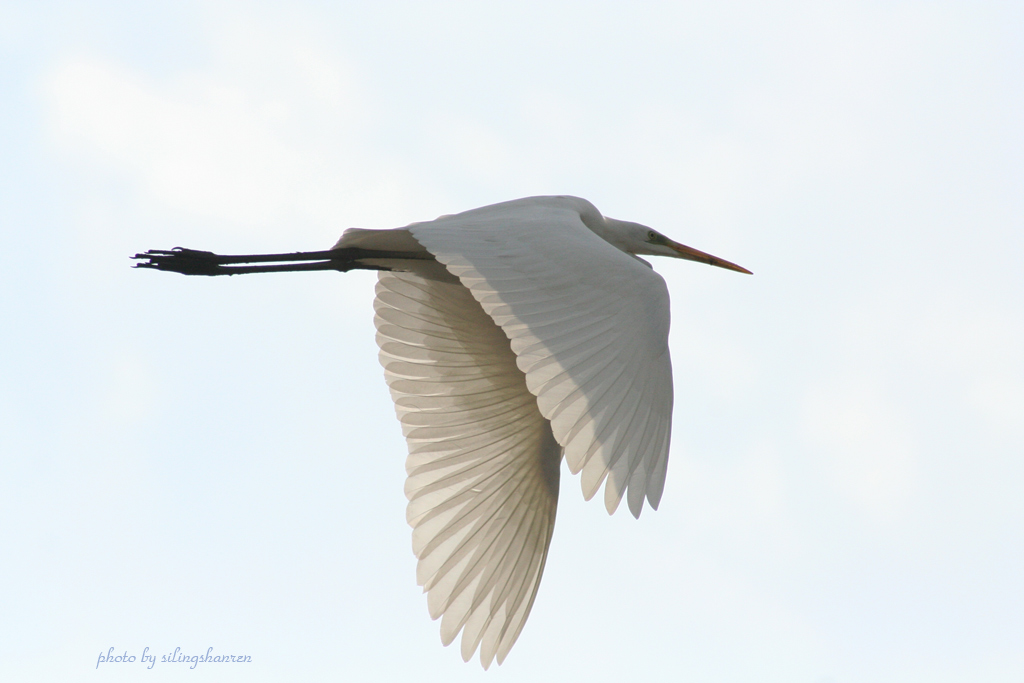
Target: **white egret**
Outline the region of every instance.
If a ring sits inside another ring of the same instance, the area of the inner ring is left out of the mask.
[[[431,618],[441,618],[441,639],[446,646],[462,631],[462,656],[467,662],[479,646],[481,664],[501,663],[521,632],[536,595],[553,529],[562,457],[581,480],[584,497],[589,500],[604,484],[605,507],[612,514],[624,496],[633,515],[639,517],[645,499],[656,509],[663,491],[669,447],[673,393],[668,343],[669,298],[665,282],[639,254],[689,259],[749,274],[741,267],[677,243],[643,225],[603,217],[591,203],[573,196],[523,198],[392,230],[349,229],[329,251],[268,255],[228,256],[182,249],[141,253],[139,266],[201,276],[297,270],[379,270],[374,307],[380,360],[408,446],[406,493],[419,584],[425,588]]]

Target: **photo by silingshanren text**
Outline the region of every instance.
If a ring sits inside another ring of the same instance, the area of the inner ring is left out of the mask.
[[[147,669],[153,669],[157,662],[175,664],[189,664],[188,669],[194,669],[201,663],[251,663],[251,655],[225,654],[214,652],[214,647],[209,647],[205,653],[200,655],[183,653],[180,647],[176,647],[173,652],[158,654],[146,646],[139,657],[126,650],[119,654],[115,652],[115,647],[110,647],[106,653],[100,651],[96,664],[98,670],[101,664],[116,665],[133,664],[142,665]]]

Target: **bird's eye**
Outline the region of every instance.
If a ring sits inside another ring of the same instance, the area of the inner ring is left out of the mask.
[[[658,235],[655,231],[651,230],[649,231],[648,232],[647,237],[649,242],[653,242],[657,241]]]

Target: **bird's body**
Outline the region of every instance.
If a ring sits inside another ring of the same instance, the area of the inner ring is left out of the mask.
[[[656,509],[664,488],[671,425],[672,383],[668,345],[669,299],[664,281],[638,254],[676,256],[746,272],[740,267],[675,243],[643,225],[604,218],[590,202],[574,197],[530,197],[390,230],[347,230],[331,252],[316,252],[319,267],[308,262],[293,269],[380,269],[374,305],[380,359],[409,448],[406,489],[418,580],[428,594],[430,616],[441,619],[442,641],[447,645],[462,631],[462,655],[467,661],[479,647],[482,665],[503,660],[524,626],[539,584],[555,518],[561,458],[580,479],[588,500],[604,485],[604,501],[610,514],[625,496],[630,512],[639,517],[645,499]],[[229,266],[233,263],[313,260],[313,253],[264,257],[225,257],[189,250],[147,253],[145,266],[194,274],[223,274],[291,269],[286,266]]]

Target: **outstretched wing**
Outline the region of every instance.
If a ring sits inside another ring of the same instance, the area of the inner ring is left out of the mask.
[[[613,513],[625,493],[633,516],[639,516],[645,498],[657,509],[664,486],[671,426],[672,384],[668,346],[669,302],[666,284],[646,263],[614,247],[585,226],[582,215],[600,216],[590,203],[569,196],[520,199],[407,227],[414,237],[457,277],[511,341],[511,347],[542,414],[547,419],[573,473],[582,471],[581,484],[587,500],[605,483],[605,507]]]
[[[500,664],[518,637],[533,604],[542,573],[555,519],[561,450],[518,368],[507,338],[462,284],[421,277],[414,273],[380,273],[374,305],[380,358],[409,448],[407,471],[408,521],[413,527],[413,549],[418,559],[417,578],[427,593],[431,618],[441,617],[441,640],[448,646],[462,629],[462,656],[467,662],[479,645],[481,663],[487,668],[495,656]]]

